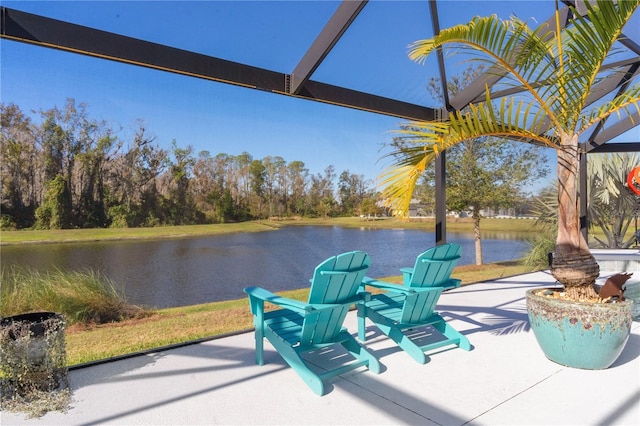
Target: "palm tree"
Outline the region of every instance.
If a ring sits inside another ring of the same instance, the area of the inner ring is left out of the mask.
[[[398,131],[412,142],[411,146],[389,154],[395,163],[380,176],[383,196],[396,215],[405,216],[416,181],[430,162],[445,149],[464,141],[485,136],[501,137],[545,145],[557,150],[558,208],[558,231],[551,273],[564,286],[569,297],[579,299],[597,296],[592,286],[599,273],[599,268],[580,230],[578,195],[579,135],[611,116],[640,111],[640,84],[631,85],[614,99],[589,108],[590,96],[603,74],[601,67],[609,57],[624,26],[638,7],[640,0],[609,1],[599,0],[593,6],[586,2],[587,12],[585,18],[572,9],[574,16],[572,23],[563,30],[560,25],[560,11],[556,0],[555,31],[534,30],[517,18],[502,22],[497,16],[476,17],[467,24],[444,30],[431,39],[417,41],[410,46],[409,58],[421,62],[436,49],[452,44],[459,49],[469,49],[489,64],[491,70],[502,72],[516,94],[507,95],[494,102],[490,89],[486,89],[485,101],[470,104],[467,110],[450,112],[446,120],[439,122],[412,122]]]

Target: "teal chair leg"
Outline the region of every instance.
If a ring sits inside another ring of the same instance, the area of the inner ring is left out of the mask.
[[[403,333],[404,332],[388,319],[372,311],[370,311],[371,318],[378,328],[410,356],[420,364],[425,364],[430,360],[425,354],[420,347],[415,344],[410,338]]]
[[[367,350],[360,345],[351,335],[348,335],[346,339],[341,343],[351,354],[353,356],[367,366],[369,370],[376,374],[380,374],[381,370],[379,362],[376,357]]]
[[[457,341],[457,346],[464,350],[471,351],[471,345],[467,337],[458,331],[450,325],[443,319],[432,325],[448,339],[453,341]]]
[[[399,329],[394,327],[391,327],[387,334],[401,348],[410,356],[420,364],[425,364],[430,360],[419,346],[418,346],[407,336]]]
[[[255,337],[256,359],[256,364],[261,366],[264,365],[264,358],[263,354],[264,350],[264,335],[262,331],[262,326],[255,326]]]
[[[266,336],[277,351],[287,363],[317,395],[322,396],[325,394],[324,384],[322,380],[317,374],[307,367],[305,362],[300,355],[288,342],[284,341],[281,337],[267,329],[266,332]]]
[[[263,354],[264,350],[264,302],[256,298],[250,298],[251,308],[252,312],[254,315],[255,341],[256,355],[256,364],[260,365],[264,365],[264,358]]]
[[[362,303],[357,303],[357,310],[358,332],[358,339],[362,342],[366,342],[366,306]]]

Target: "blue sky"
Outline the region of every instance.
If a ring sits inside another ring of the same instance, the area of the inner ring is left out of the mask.
[[[108,121],[125,142],[132,139],[136,120],[142,119],[147,129],[161,146],[168,148],[174,139],[181,148],[192,144],[196,153],[206,149],[213,155],[224,153],[236,155],[245,151],[260,159],[268,155],[282,157],[287,161],[302,160],[312,174],[321,173],[327,165],[334,165],[338,174],[346,169],[374,180],[386,163],[380,160],[382,144],[390,140],[401,119],[327,105],[59,51],[2,39],[0,100],[4,103],[15,103],[25,111],[63,107],[67,97],[86,103],[91,117]],[[244,63],[286,73],[290,73],[339,3],[329,1],[235,1],[168,2],[158,1],[65,2],[3,1],[4,6]],[[422,66],[407,59],[407,45],[415,40],[432,36],[427,2],[374,1],[369,3],[356,21],[312,77],[316,80],[436,107],[424,88],[430,77],[437,75],[435,57]],[[523,18],[537,15],[538,20],[546,19],[552,11],[553,1],[496,2],[476,1],[441,1],[439,13],[443,28],[468,20],[475,15],[496,12],[506,19],[511,12]],[[463,67],[457,58],[451,69]]]

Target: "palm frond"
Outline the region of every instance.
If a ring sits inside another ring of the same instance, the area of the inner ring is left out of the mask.
[[[428,163],[428,156],[424,155],[417,164],[412,165],[408,164],[393,168],[390,168],[380,176],[380,184],[383,188],[382,192],[383,202],[385,206],[390,208],[395,216],[405,219],[408,215],[410,202],[418,179],[423,173]]]
[[[505,97],[500,100],[499,111],[494,107],[488,94],[485,102],[470,105],[466,112],[457,111],[451,113],[448,122],[451,128],[451,133],[447,143],[452,144],[475,138],[487,136],[540,143],[557,149],[557,138],[552,134],[547,134],[548,126],[548,118],[545,110],[537,109],[537,105],[514,97]]]
[[[619,95],[614,99],[602,104],[583,115],[580,120],[576,132],[579,134],[585,131],[595,124],[602,121],[615,114],[619,114],[623,111],[633,123],[634,112],[640,115],[640,82],[625,91],[624,93]]]
[[[382,180],[383,192],[389,205],[400,215],[406,215],[415,183],[427,164],[445,149],[461,142],[485,136],[540,143],[561,150],[563,142],[572,147],[578,139],[576,129],[583,131],[613,114],[626,112],[633,121],[634,112],[640,112],[639,101],[640,89],[637,85],[610,101],[585,114],[584,110],[595,84],[598,80],[602,65],[611,52],[623,28],[640,4],[640,0],[597,0],[596,4],[586,1],[587,13],[584,18],[572,7],[574,17],[565,29],[560,25],[560,10],[556,10],[556,26],[542,25],[533,31],[527,23],[516,18],[504,22],[495,15],[474,18],[468,23],[443,30],[431,39],[418,41],[410,45],[409,58],[422,63],[434,50],[453,45],[459,50],[474,53],[491,65],[490,70],[501,78],[501,84],[511,88],[501,94],[500,103],[495,106],[490,90],[486,89],[484,102],[471,103],[464,111],[451,111],[445,123],[411,123],[403,134],[412,142],[389,155],[395,158],[395,164],[386,171]],[[508,92],[518,94],[513,96],[503,95]]]
[[[551,104],[557,96],[557,67],[554,48],[549,41],[552,37],[541,29],[533,30],[524,22],[516,19],[509,21],[501,21],[495,14],[488,17],[476,17],[465,25],[459,25],[443,31],[431,39],[418,41],[410,45],[409,58],[422,63],[433,50],[453,43],[458,49],[483,53],[488,57],[487,62],[494,67],[503,71],[502,75],[504,82],[528,92],[538,105],[557,126],[561,125]],[[543,89],[546,96],[541,96],[539,89]]]
[[[575,18],[564,31],[550,33],[544,25],[533,31],[524,21],[514,18],[508,21],[502,21],[495,15],[473,18],[469,23],[448,28],[429,40],[420,40],[410,45],[409,58],[422,63],[435,49],[448,45],[454,45],[459,49],[484,54],[490,64],[504,71],[504,81],[528,91],[540,108],[544,110],[554,127],[567,133],[573,133],[601,67],[611,51],[625,24],[640,4],[640,0],[613,2],[606,0],[598,0],[595,6],[586,1],[587,14],[584,18],[573,8]]]
[[[471,105],[467,112],[451,112],[447,122],[411,122],[398,132],[406,142],[385,156],[394,158],[394,163],[382,173],[379,184],[385,204],[392,209],[395,215],[402,217],[406,216],[416,182],[425,169],[440,153],[454,145],[468,140],[490,136],[539,142],[555,148],[558,144],[553,135],[544,134],[546,119],[544,111],[532,112],[532,106],[522,100],[518,102],[504,98],[500,105],[500,110],[496,111],[492,104],[488,102]]]
[[[566,75],[560,80],[567,95],[566,102],[562,107],[567,114],[567,121],[575,125],[596,80],[601,67],[622,31],[623,27],[640,4],[639,0],[629,0],[614,2],[607,0],[598,0],[595,6],[585,1],[587,9],[586,18],[576,14],[571,26],[566,29],[565,33],[567,37],[563,51],[566,59],[565,68],[561,71]]]

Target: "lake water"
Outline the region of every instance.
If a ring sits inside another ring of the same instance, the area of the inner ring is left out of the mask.
[[[216,301],[244,298],[243,288],[247,286],[260,286],[273,291],[279,291],[307,287],[314,267],[327,258],[345,251],[360,250],[367,251],[373,260],[368,275],[372,277],[399,275],[399,268],[413,265],[417,255],[434,245],[435,233],[416,230],[349,229],[337,227],[286,227],[276,231],[166,240],[101,242],[11,246],[2,247],[2,267],[6,269],[12,265],[23,265],[42,271],[58,268],[66,270],[83,270],[90,269],[103,273],[122,289],[130,303],[159,308],[190,305]],[[528,248],[527,241],[510,233],[483,234],[483,253],[485,263],[519,259]],[[476,263],[472,234],[449,232],[446,241],[461,244],[463,255],[459,265]]]

